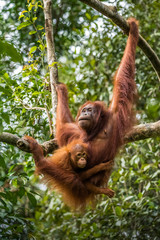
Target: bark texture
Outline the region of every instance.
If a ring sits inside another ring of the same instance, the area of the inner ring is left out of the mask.
[[[151,138],[160,137],[160,121],[156,121],[158,122],[152,123],[141,124],[134,127],[125,137],[125,143],[142,140],[149,138]],[[30,151],[28,143],[24,139],[12,134],[5,132],[1,134],[0,135],[0,142],[4,142],[5,143],[10,144],[17,147],[23,151],[27,152],[31,152]],[[53,153],[54,151],[54,150],[58,149],[58,146],[55,138],[51,140],[47,141],[40,145],[43,147],[44,153],[45,155],[49,153]]]

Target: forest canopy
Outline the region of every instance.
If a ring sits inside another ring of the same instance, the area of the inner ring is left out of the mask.
[[[160,54],[160,44],[159,40],[160,34],[160,3],[156,1],[139,0],[93,1],[56,0],[52,1],[53,30],[56,60],[51,67],[48,63],[43,1],[31,0],[24,1],[20,0],[1,1],[0,12],[1,33],[0,42],[1,46],[0,51],[0,210],[0,238],[5,239],[110,239],[151,239],[158,240],[160,235],[159,225],[160,221],[160,200],[159,196],[160,190],[160,146],[159,142],[160,136],[160,82],[159,60]],[[33,136],[40,143],[46,143],[45,148],[47,152],[52,152],[55,141],[48,147],[47,142],[53,138],[54,132],[53,124],[54,119],[53,100],[49,74],[50,68],[57,64],[59,82],[67,84],[69,92],[69,104],[74,118],[80,105],[89,99],[93,101],[100,100],[109,104],[112,97],[113,77],[122,57],[127,38],[127,29],[123,20],[131,16],[139,20],[140,35],[147,41],[147,47],[143,42],[137,47],[136,56],[136,82],[139,95],[136,108],[137,126],[143,124],[132,140],[125,139],[127,143],[116,158],[116,163],[109,184],[117,194],[111,199],[103,195],[94,207],[88,207],[85,213],[81,214],[71,212],[63,203],[60,196],[53,191],[49,191],[41,182],[39,177],[34,173],[35,165],[31,154],[17,148],[16,142],[25,135]],[[106,10],[102,8],[101,3],[110,6],[111,15],[106,17]],[[117,15],[123,18],[118,19]],[[94,5],[95,1],[99,5]],[[137,135],[142,137],[136,138]]]

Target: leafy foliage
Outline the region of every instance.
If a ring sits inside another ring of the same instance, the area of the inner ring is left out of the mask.
[[[84,214],[72,213],[66,208],[57,194],[49,192],[40,183],[39,178],[34,174],[34,165],[31,155],[22,153],[12,146],[1,144],[0,153],[0,239],[74,239],[78,240],[85,239],[130,239],[134,240],[149,239],[159,240],[160,232],[159,228],[160,222],[160,182],[159,178],[160,174],[159,163],[160,151],[159,138],[127,144],[117,157],[115,167],[109,185],[116,191],[116,196],[111,200],[104,196],[100,198],[95,208],[89,207]],[[25,2],[21,0],[6,0],[0,14],[1,32],[1,42],[0,59],[1,63],[0,72],[0,132],[7,131],[21,136],[25,134],[33,136],[41,141],[48,140],[50,136],[48,118],[45,109],[50,112],[51,106],[48,69],[46,62],[46,48],[44,28],[43,9],[42,2],[37,0],[29,0]],[[53,0],[54,31],[56,50],[59,63],[59,80],[66,83],[69,89],[70,106],[74,117],[80,104],[89,99],[94,100],[102,100],[108,103],[112,94],[112,78],[122,56],[126,41],[126,38],[120,30],[107,19],[79,1]],[[160,89],[157,77],[148,60],[141,51],[137,49],[136,65],[137,69],[136,79],[139,95],[137,117],[140,122],[158,121],[160,114]],[[135,16],[140,21],[140,32],[159,56],[160,54],[160,46],[159,37],[160,27],[157,20],[160,16],[158,1],[123,0],[117,0],[116,5],[120,14],[126,17]],[[106,1],[106,4],[112,4],[113,1]],[[37,111],[37,106],[44,109]]]

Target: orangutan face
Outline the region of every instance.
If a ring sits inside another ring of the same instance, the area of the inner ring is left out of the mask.
[[[79,127],[83,129],[87,132],[88,132],[93,128],[95,121],[97,112],[94,105],[90,104],[89,104],[85,106],[81,111],[80,115],[78,119],[78,123]]]
[[[71,153],[71,157],[72,163],[73,163],[75,167],[82,168],[84,168],[86,166],[87,162],[87,154],[83,146],[79,144],[77,144],[72,148]]]

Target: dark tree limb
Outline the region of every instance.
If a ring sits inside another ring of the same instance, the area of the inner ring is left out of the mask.
[[[142,140],[149,138],[152,138],[160,136],[160,121],[153,123],[141,124],[134,127],[132,131],[128,133],[125,137],[125,143]],[[17,147],[23,151],[27,152],[31,152],[30,151],[28,143],[23,138],[19,138],[18,136],[5,132],[1,134],[0,135],[0,142],[4,142],[5,143],[10,144]],[[46,154],[54,152],[58,147],[56,140],[57,139],[54,139],[47,141],[40,145],[43,147],[44,152],[45,156]]]
[[[123,18],[116,12],[114,7],[109,7],[98,0],[79,0],[82,2],[90,6],[96,10],[101,13],[105,16],[109,18],[118,26],[122,29],[124,33],[128,35],[129,33],[129,26],[124,18]],[[157,74],[159,81],[160,79],[160,60],[156,54],[143,37],[140,34],[139,39],[138,46],[139,46],[150,61],[154,69]],[[113,10],[111,9],[113,8]]]

